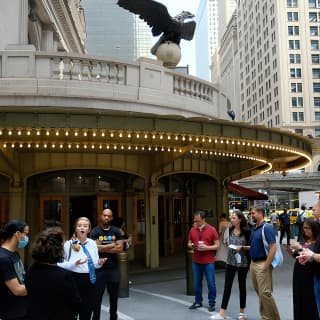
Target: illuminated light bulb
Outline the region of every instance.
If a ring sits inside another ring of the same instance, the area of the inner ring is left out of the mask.
[[[162,152],[165,150],[163,146],[161,149]]]
[[[198,154],[198,150],[195,150],[195,153]]]
[[[4,134],[3,133],[1,129],[0,131],[0,135]]]
[[[4,143],[3,146],[5,149],[7,147],[6,143]]]
[[[171,140],[171,136],[170,135],[166,138],[169,140]]]
[[[23,148],[23,144],[20,144],[19,147],[22,148]]]
[[[108,145],[105,147],[108,149],[110,149],[110,146]]]
[[[172,150],[169,148],[166,150],[169,152]]]
[[[121,149],[122,150],[124,150],[124,146],[122,144]]]
[[[237,145],[240,145],[241,144],[239,140],[237,143]]]
[[[119,133],[119,137],[122,138],[123,136],[123,134],[121,133]]]
[[[12,135],[12,131],[10,129],[8,132],[8,135]]]
[[[185,141],[186,139],[184,135],[182,138],[182,141]]]
[[[21,131],[19,129],[18,133],[19,137],[21,135]]]
[[[146,135],[145,133],[144,138],[147,139],[148,137],[147,133]]]
[[[163,135],[160,135],[160,140],[164,139],[163,138]]]
[[[78,143],[76,146],[76,147],[78,150],[80,146],[79,145]]]
[[[129,150],[131,150],[131,146],[129,144],[128,149]]]
[[[214,152],[214,155],[217,155],[217,152]]]
[[[28,129],[27,134],[29,137],[31,134],[31,133]]]
[[[242,142],[242,145],[245,146],[247,144],[244,142]]]
[[[209,141],[210,144],[212,141],[212,139],[210,137],[208,141]]]
[[[153,149],[149,146],[148,149],[150,151]]]
[[[69,136],[69,132],[67,130],[65,133],[65,136]]]
[[[252,143],[252,146],[255,147],[255,143]]]
[[[204,138],[202,138],[202,142],[205,142],[207,140]]]
[[[200,141],[199,140],[198,136],[197,138],[196,136],[196,142]]]
[[[210,151],[210,155],[214,154],[212,153],[214,152]]]
[[[44,148],[47,148],[47,144],[44,144]]]
[[[175,136],[175,140],[177,141],[178,140],[178,136]]]
[[[31,144],[30,143],[26,146],[29,148],[31,148]]]
[[[156,148],[153,150],[158,151],[158,147],[154,147]]]
[[[191,142],[192,141],[192,137],[189,137],[189,141]]]
[[[39,144],[36,144],[36,148],[39,148]]]
[[[105,133],[103,131],[101,134],[102,137],[105,137]]]
[[[99,145],[99,149],[102,149],[102,145]]]
[[[143,145],[141,148],[141,150],[144,150],[145,149]]]
[[[57,130],[55,134],[57,135],[55,136],[59,136],[59,132]]]
[[[207,149],[205,152],[206,156],[208,153]]]
[[[36,134],[38,136],[42,133],[39,131],[37,131]]]
[[[117,150],[117,146],[115,144],[113,149],[116,150]]]
[[[50,132],[48,131],[46,131],[46,135],[49,136],[50,134]]]
[[[127,137],[128,135],[128,138],[131,138],[131,133],[128,133]]]
[[[178,150],[175,148],[172,150],[175,152]]]
[[[140,138],[140,134],[138,132],[136,135],[136,138],[140,139],[138,138]]]
[[[192,154],[193,152],[193,150],[188,151]]]
[[[222,140],[220,140],[220,143],[223,144],[225,142]]]
[[[226,144],[229,144],[229,140],[226,140]]]
[[[232,139],[232,143],[234,146],[235,143]]]
[[[257,146],[258,147],[261,145],[258,143]]]
[[[152,136],[152,139],[155,139],[156,137],[156,135],[154,133]]]
[[[247,146],[250,146],[250,142],[249,143],[248,141]]]
[[[87,136],[87,132],[86,131],[82,134],[86,137]]]
[[[94,132],[92,133],[93,137],[96,137],[96,132]]]
[[[72,145],[71,147],[71,144],[68,144],[68,148],[71,149]]]
[[[78,136],[78,132],[77,131],[73,134],[76,136]]]
[[[137,147],[136,145],[135,150],[138,150],[138,146]]]
[[[182,149],[179,149],[179,153],[182,153]]]
[[[112,138],[114,137],[114,133],[112,131],[110,134],[111,139]]]
[[[85,143],[83,147],[85,148],[83,149],[87,149],[87,145]]]
[[[95,145],[93,145],[92,144],[91,149],[95,149]]]
[[[203,150],[201,150],[200,153],[203,154]]]
[[[60,149],[64,148],[63,147],[63,144],[60,144]]]
[[[55,148],[55,144],[52,144],[52,148]]]

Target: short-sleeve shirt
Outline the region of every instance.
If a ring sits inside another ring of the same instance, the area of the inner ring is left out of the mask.
[[[249,253],[252,259],[255,260],[265,260],[267,256],[265,250],[263,243],[262,234],[263,225],[265,225],[264,229],[264,233],[266,240],[268,244],[271,244],[276,242],[275,234],[272,225],[264,222],[257,226],[253,227],[251,230],[251,236],[250,240],[251,244]]]
[[[94,240],[99,240],[102,245],[105,245],[117,242],[118,241],[124,239],[121,235],[120,229],[112,225],[111,225],[109,229],[104,229],[100,226],[98,226],[92,229],[90,233],[90,238]],[[107,260],[100,269],[108,269],[117,268],[118,266],[118,258],[116,253],[99,252],[100,259],[101,258],[107,258]]]
[[[200,230],[198,227],[192,227],[189,233],[189,240],[196,246],[198,246],[198,241],[203,241],[205,245],[209,246],[214,245],[215,241],[219,240],[219,236],[215,228],[212,226],[206,223],[204,228]],[[215,261],[215,252],[214,250],[202,251],[194,250],[193,257],[193,261],[197,263],[202,264],[214,263]]]
[[[26,297],[16,296],[11,293],[5,282],[13,279],[17,278],[20,284],[24,283],[25,272],[24,267],[19,254],[15,252],[10,251],[4,248],[0,248],[0,318],[11,319],[25,316],[27,308],[27,301]]]

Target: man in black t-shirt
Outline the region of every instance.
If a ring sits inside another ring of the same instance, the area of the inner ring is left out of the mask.
[[[101,268],[96,270],[97,279],[96,286],[96,301],[94,309],[93,320],[100,320],[101,304],[105,288],[106,286],[109,296],[110,320],[117,320],[117,308],[120,279],[120,273],[118,265],[118,260],[117,253],[122,252],[123,246],[123,240],[119,229],[111,224],[113,219],[113,214],[111,209],[104,209],[101,215],[101,225],[94,227],[90,233],[90,237],[97,242],[98,249],[100,258],[107,258],[107,260]]]

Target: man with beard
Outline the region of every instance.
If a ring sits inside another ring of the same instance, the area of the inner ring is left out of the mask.
[[[280,320],[280,317],[276,303],[272,294],[272,272],[273,268],[271,263],[277,251],[275,234],[272,226],[264,222],[264,217],[265,211],[263,207],[256,207],[251,210],[251,215],[255,225],[251,230],[251,242],[250,253],[251,259],[250,270],[252,274],[252,280],[254,288],[259,298],[261,318],[265,320]],[[264,247],[262,231],[269,246],[269,251],[267,255]]]
[[[93,320],[100,320],[101,304],[105,288],[107,288],[109,296],[109,304],[110,320],[117,320],[117,312],[118,296],[120,280],[120,270],[119,270],[117,253],[122,252],[123,247],[123,243],[120,229],[112,225],[113,213],[111,209],[103,209],[100,219],[100,225],[91,230],[90,236],[97,244],[100,258],[107,258],[107,260],[101,268],[96,270],[96,275],[97,279],[96,284],[96,299],[95,297],[96,304],[94,308]]]

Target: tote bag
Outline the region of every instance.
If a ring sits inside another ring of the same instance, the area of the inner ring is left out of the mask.
[[[283,263],[283,257],[280,245],[279,243],[276,243],[277,247],[276,253],[273,259],[271,265],[272,263],[273,268],[276,268],[282,265]],[[262,232],[262,238],[266,255],[268,255],[269,250],[269,246],[268,242],[267,242],[265,237],[264,230],[265,225],[263,225]]]

